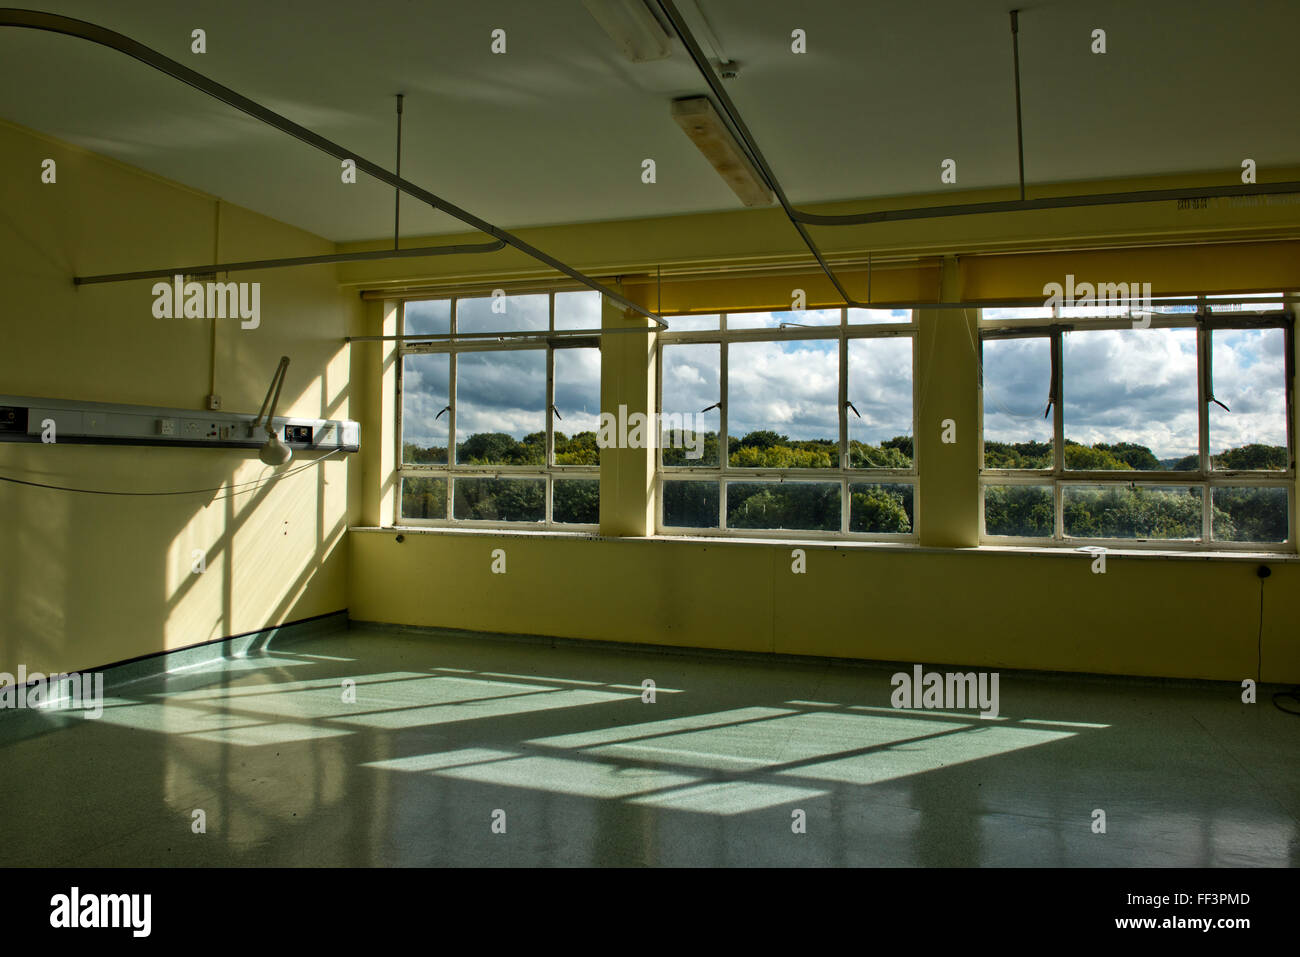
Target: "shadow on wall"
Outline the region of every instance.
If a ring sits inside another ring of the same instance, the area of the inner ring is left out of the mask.
[[[196,495],[99,495],[0,483],[0,511],[5,512],[9,547],[0,552],[0,593],[8,621],[0,640],[0,670],[14,672],[21,662],[31,671],[75,671],[196,644],[346,607],[345,535],[348,515],[347,470],[344,454],[301,454],[279,470],[262,465],[254,451],[58,445],[0,446],[0,472],[18,479],[76,488],[121,491],[218,490]],[[334,418],[347,408],[349,386],[331,388],[322,372],[288,408],[319,403],[322,417]]]

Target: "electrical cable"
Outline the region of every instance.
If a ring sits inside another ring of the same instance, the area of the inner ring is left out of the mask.
[[[210,488],[189,490],[144,492],[85,489],[41,483],[0,475],[0,482],[61,491],[114,496],[162,496],[199,494],[229,490],[229,494],[216,498],[225,498],[244,493],[234,491],[245,486],[261,486],[315,466],[342,449],[332,449],[320,458],[280,474],[263,479]]]
[[[1257,636],[1257,684],[1262,682],[1262,635],[1264,620],[1264,581],[1267,576],[1267,566],[1261,566],[1259,573],[1260,581],[1260,595],[1259,628]],[[1300,711],[1285,707],[1280,703],[1280,699],[1288,699],[1300,704],[1300,684],[1288,690],[1273,693],[1271,699],[1274,706],[1282,712],[1295,716],[1300,716]]]

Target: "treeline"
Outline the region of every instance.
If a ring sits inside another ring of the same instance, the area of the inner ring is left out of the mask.
[[[1145,539],[1159,540],[1196,539],[1202,538],[1202,501],[1200,488],[1119,487],[1065,487],[1063,499],[1063,530],[1068,537],[1085,538]],[[1283,488],[1214,488],[1211,504],[1211,539],[1226,542],[1280,543],[1287,539],[1289,524],[1287,490]],[[987,534],[1049,539],[1054,533],[1053,489],[1046,486],[985,486],[985,525]]]
[[[727,526],[732,529],[782,529],[837,532],[841,526],[841,486],[837,483],[798,482],[766,483],[730,482],[727,487]],[[905,534],[912,531],[913,485],[850,484],[850,530],[858,533]],[[663,522],[670,527],[714,528],[718,527],[720,485],[716,480],[664,482]]]
[[[485,433],[476,433],[457,445],[457,464],[483,465],[544,466],[545,462],[545,432],[530,433],[520,440],[504,433]],[[599,465],[599,450],[595,431],[584,431],[570,437],[560,432],[555,432],[556,463],[568,465]],[[403,461],[408,464],[447,465],[447,449],[444,445],[423,447],[411,442],[404,442]]]
[[[838,441],[827,439],[795,440],[766,429],[732,437],[729,442],[730,466],[761,468],[838,468]],[[545,466],[545,432],[535,432],[518,439],[504,433],[476,433],[457,445],[456,462],[465,465]],[[719,437],[717,433],[670,432],[664,435],[663,461],[666,466],[717,466],[719,459]],[[852,468],[910,468],[913,456],[913,439],[909,436],[898,436],[875,446],[855,440],[849,442],[849,459]],[[586,431],[571,435],[555,432],[556,463],[564,465],[599,465],[599,451],[596,432]],[[408,464],[447,465],[447,448],[404,442],[403,461]],[[698,448],[700,454],[693,459],[689,454]]]
[[[1064,446],[1065,468],[1076,470],[1196,471],[1199,467],[1199,455],[1158,459],[1148,447],[1132,443],[1098,444],[1087,446],[1066,438]],[[1052,443],[1043,442],[1004,443],[985,440],[985,467],[1005,469],[1050,469],[1054,467]],[[1233,470],[1285,470],[1288,466],[1286,447],[1258,444],[1250,444],[1226,450],[1213,457],[1214,468]]]
[[[1066,535],[1080,538],[1196,539],[1202,536],[1201,489],[1116,487],[1066,486],[1062,517]],[[840,484],[811,482],[729,482],[725,506],[729,529],[840,530]],[[1289,520],[1286,488],[1215,488],[1211,505],[1212,538],[1219,541],[1280,542],[1287,539]],[[538,478],[459,478],[453,517],[465,520],[540,522],[545,518],[545,483]],[[991,534],[1050,539],[1056,529],[1053,493],[1049,486],[987,485],[984,491],[986,532]],[[838,442],[827,439],[795,440],[766,429],[729,439],[731,466],[760,469],[831,469],[838,465]],[[913,485],[857,482],[850,484],[850,531],[902,535],[912,531]],[[1196,470],[1198,456],[1158,459],[1147,447],[1131,443],[1085,445],[1067,439],[1064,451],[1068,469],[1118,471]],[[545,463],[545,432],[536,432],[519,439],[503,433],[476,433],[457,446],[457,461],[463,464],[542,467]],[[665,481],[663,511],[665,524],[675,527],[718,527],[720,484],[714,479]],[[599,520],[599,481],[594,479],[555,479],[553,521],[595,525]],[[853,468],[909,468],[915,455],[912,436],[896,436],[875,446],[854,440],[848,447]],[[443,518],[447,510],[445,478],[406,478],[402,484],[402,514],[412,518]],[[986,468],[1049,469],[1054,465],[1052,444],[985,442]],[[720,457],[718,433],[675,435],[676,445],[663,448],[665,466],[716,466]],[[1286,447],[1249,444],[1213,456],[1218,469],[1285,470],[1288,466]],[[558,464],[599,465],[599,451],[594,431],[554,435]],[[413,464],[447,464],[447,448],[404,443],[404,461]],[[686,457],[698,437],[703,454],[698,459]]]
[[[457,492],[453,501],[453,517],[458,520],[517,522],[542,522],[545,518],[545,481],[541,479],[468,477],[457,479]],[[566,524],[599,524],[599,479],[555,479],[552,505],[554,522]],[[402,514],[405,518],[445,519],[447,503],[447,480],[443,478],[406,477],[401,484]]]
[[[1202,488],[1116,487],[1067,486],[1063,491],[1062,520],[1064,533],[1069,537],[1131,539],[1202,539]],[[1286,541],[1289,525],[1288,499],[1285,488],[1219,488],[1211,489],[1211,538],[1218,541],[1271,543]],[[1055,521],[1052,488],[1045,486],[985,486],[986,533],[1025,537],[1053,537]],[[1066,468],[1077,470],[1120,471],[1194,471],[1199,469],[1199,455],[1158,459],[1148,447],[1131,443],[1085,445],[1067,439],[1063,448]],[[1004,443],[985,441],[986,468],[1049,469],[1053,467],[1053,446],[1044,442]],[[1288,468],[1287,448],[1256,443],[1228,449],[1212,457],[1215,469],[1276,471]]]

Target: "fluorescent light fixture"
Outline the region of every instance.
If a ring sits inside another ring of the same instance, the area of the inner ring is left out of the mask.
[[[668,58],[672,52],[670,38],[643,0],[582,0],[588,11],[615,43],[624,57],[634,63],[638,63]]]
[[[674,119],[747,207],[768,206],[773,203],[773,194],[723,122],[709,98],[702,96],[673,100],[672,113]]]

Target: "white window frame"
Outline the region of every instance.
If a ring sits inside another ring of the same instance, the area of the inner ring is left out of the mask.
[[[396,494],[394,504],[394,526],[399,527],[475,528],[513,530],[541,530],[587,534],[598,532],[599,523],[560,523],[554,521],[554,487],[557,479],[600,479],[600,466],[555,464],[555,349],[601,347],[600,329],[559,331],[555,327],[555,294],[576,291],[569,288],[512,291],[511,295],[548,295],[548,326],[546,330],[520,330],[488,335],[474,334],[477,338],[457,338],[457,302],[485,298],[484,293],[438,295],[399,301],[397,318],[398,340],[396,369],[395,440]],[[546,464],[541,466],[483,465],[456,464],[457,357],[463,353],[500,352],[519,350],[546,350],[545,434]],[[405,356],[442,353],[449,355],[448,464],[442,465],[403,463],[402,382]],[[454,518],[455,481],[462,478],[540,479],[544,481],[544,521],[490,521]],[[403,517],[402,512],[402,481],[406,478],[440,478],[448,483],[444,518],[437,519]],[[406,338],[405,315],[407,302],[434,301],[449,300],[450,319],[449,336],[427,340]]]
[[[840,322],[784,328],[728,329],[727,316],[780,313],[785,310],[734,310],[730,312],[679,314],[683,319],[695,315],[718,315],[719,329],[672,331],[670,315],[663,316],[670,322],[669,330],[658,333],[656,409],[663,410],[663,352],[664,346],[695,343],[719,345],[719,464],[715,466],[664,466],[661,448],[656,455],[656,534],[667,537],[727,537],[757,539],[824,539],[869,541],[916,544],[919,540],[920,514],[919,455],[916,424],[919,398],[916,371],[916,311],[910,309],[908,322],[849,323],[847,307],[839,307]],[[800,468],[788,469],[740,468],[729,465],[728,406],[728,346],[734,342],[833,340],[838,341],[838,366],[839,467],[827,469]],[[849,469],[848,390],[848,344],[851,339],[907,337],[911,339],[913,464],[907,469]],[[727,526],[727,488],[732,483],[754,484],[785,483],[840,484],[840,528],[835,531],[824,530],[733,528]],[[850,532],[850,485],[912,485],[912,529],[910,533]],[[715,527],[668,526],[664,524],[664,484],[682,478],[719,484],[719,524]]]
[[[1158,314],[1150,316],[1149,328],[1194,329],[1197,335],[1198,431],[1198,469],[1189,471],[1153,471],[1067,470],[1064,463],[1064,404],[1063,333],[1074,330],[1134,329],[1132,317],[1063,317],[1063,306],[1055,305],[1051,319],[986,319],[980,314],[980,384],[979,395],[980,455],[979,535],[981,544],[1074,548],[1097,546],[1109,549],[1142,549],[1162,551],[1223,551],[1296,553],[1296,542],[1290,539],[1296,505],[1293,362],[1294,350],[1294,316],[1289,307],[1281,311],[1251,311],[1248,296],[1238,302],[1224,296],[1197,296],[1196,312]],[[1284,334],[1285,415],[1289,466],[1286,470],[1213,470],[1209,437],[1209,404],[1211,400],[1211,333],[1218,330],[1280,328]],[[1047,338],[1053,355],[1050,389],[1052,394],[1054,462],[1052,469],[992,469],[984,466],[984,408],[983,345],[988,339]],[[1064,489],[1073,486],[1173,487],[1201,489],[1201,533],[1198,539],[1146,539],[1078,537],[1064,534]],[[1288,541],[1277,543],[1218,541],[1210,534],[1214,489],[1223,487],[1278,487],[1287,489]],[[1054,528],[1052,537],[997,536],[986,532],[985,488],[1012,485],[1049,487],[1053,494]]]

